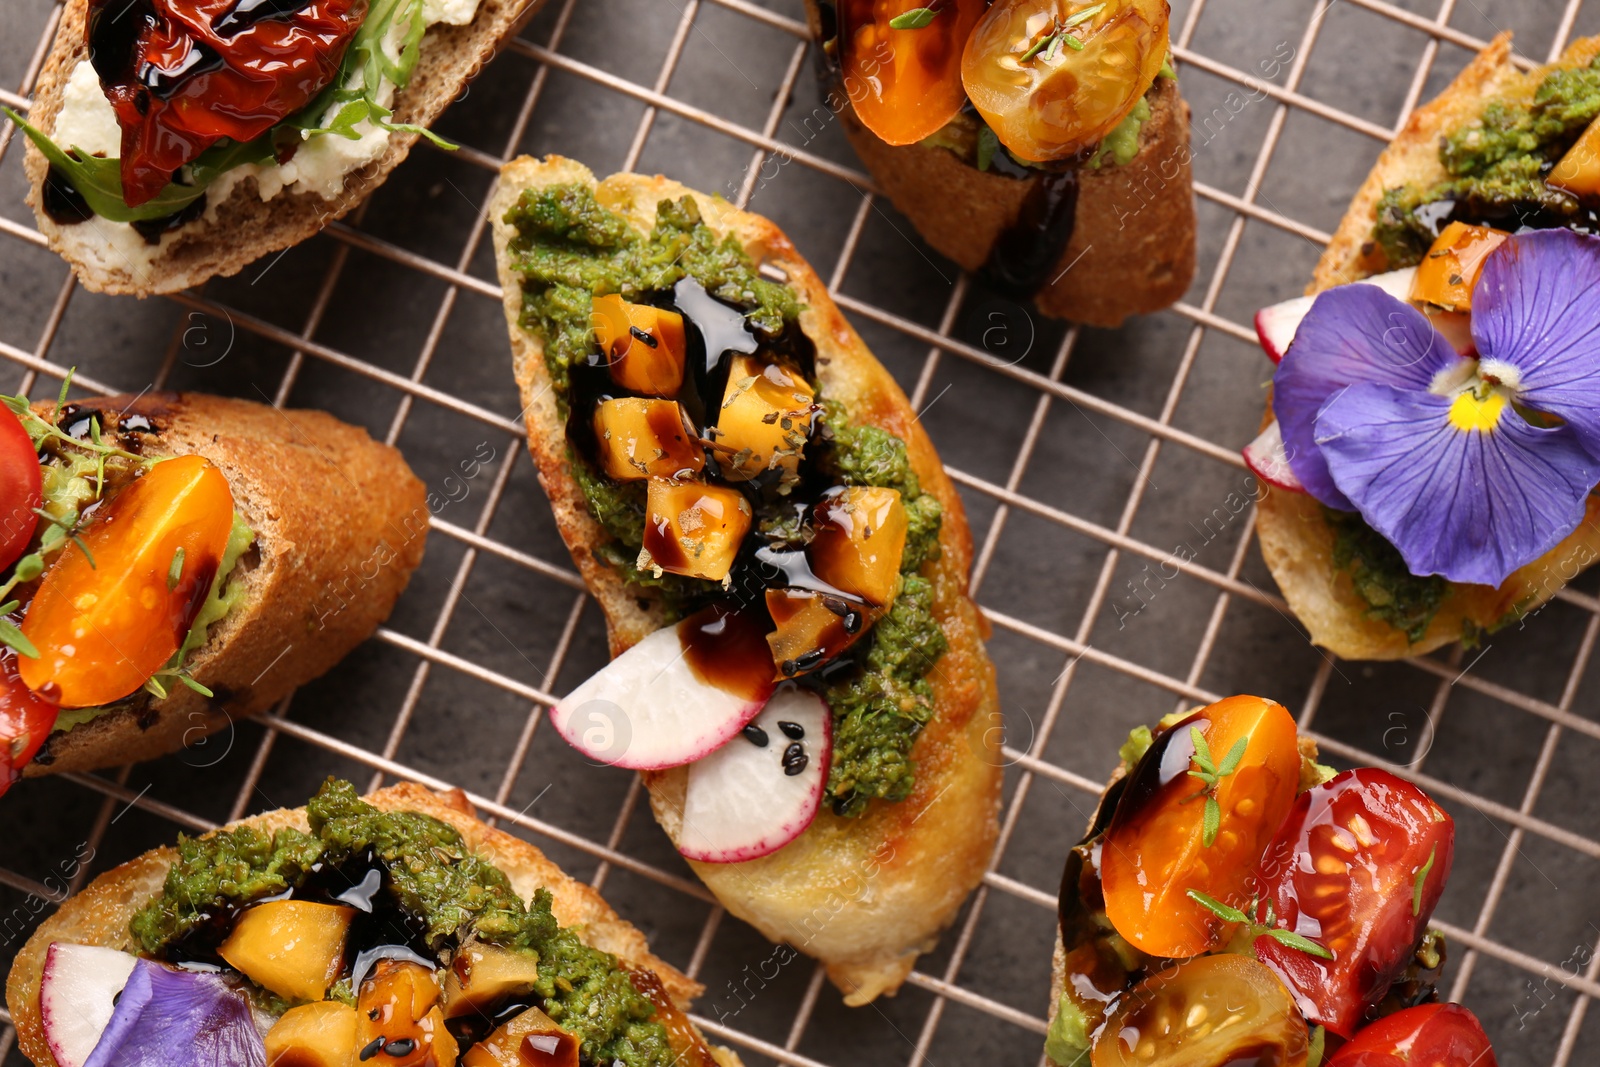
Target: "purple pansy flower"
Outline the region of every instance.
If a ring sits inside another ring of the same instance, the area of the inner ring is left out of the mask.
[[[1553,548],[1582,522],[1589,492],[1600,482],[1600,240],[1555,229],[1510,237],[1488,257],[1473,293],[1471,328],[1478,356],[1461,357],[1420,311],[1371,285],[1345,285],[1319,294],[1275,373],[1273,403],[1291,468],[1313,497],[1332,508],[1354,511],[1398,549],[1412,573],[1498,586],[1509,574]]]

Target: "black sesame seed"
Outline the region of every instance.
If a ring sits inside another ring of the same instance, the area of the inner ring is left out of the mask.
[[[639,341],[652,349],[657,348],[659,343],[655,337],[636,326],[630,326],[630,333],[633,338]]]
[[[792,676],[799,671],[798,660],[793,659],[789,659],[783,661],[780,665],[780,673],[786,677]]]
[[[377,1055],[384,1047],[386,1039],[380,1035],[361,1050],[358,1056],[359,1061],[366,1061],[371,1059]]]
[[[809,760],[800,742],[794,742],[786,749],[783,759],[783,766],[786,776],[796,776],[803,772],[807,767]]]
[[[851,610],[849,604],[841,598],[833,596],[823,596],[822,601],[823,606],[833,614],[842,618],[847,617]]]
[[[818,648],[807,652],[798,657],[793,661],[795,668],[794,673],[802,673],[808,671],[817,666],[823,661],[825,654],[823,649]]]
[[[416,1047],[415,1039],[408,1038],[401,1038],[389,1042],[383,1046],[383,1051],[386,1055],[397,1058],[409,1055]]]
[[[742,731],[744,738],[756,746],[762,748],[767,747],[769,739],[767,733],[760,727],[752,722],[743,727]]]
[[[784,735],[794,741],[798,741],[804,738],[805,734],[804,728],[800,724],[788,721],[779,721],[777,725]]]
[[[856,634],[861,630],[863,622],[863,615],[859,612],[851,611],[843,618],[843,626],[847,634],[852,636]]]

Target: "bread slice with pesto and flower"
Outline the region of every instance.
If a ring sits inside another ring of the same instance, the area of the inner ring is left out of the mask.
[[[1166,308],[1185,293],[1194,272],[1196,215],[1190,177],[1189,112],[1167,60],[1169,6],[1165,0],[962,0],[924,4],[923,0],[807,0],[810,22],[819,46],[829,106],[874,179],[932,247],[1020,300],[1030,298],[1044,314],[1096,326],[1118,326],[1127,316]]]
[[[32,187],[29,197],[40,231],[90,290],[141,296],[187,289],[303,240],[354,208],[402,161],[419,135],[445,144],[426,129],[541,0],[69,0],[26,119],[7,111],[30,137],[25,166]]]
[[[1407,1062],[1449,1067],[1490,1067],[1496,1060],[1481,1027],[1465,1008],[1437,1003],[1445,949],[1429,920],[1453,867],[1454,826],[1450,816],[1416,786],[1370,766],[1339,772],[1316,762],[1316,750],[1281,704],[1253,696],[1234,696],[1133,731],[1083,840],[1069,854],[1062,879],[1046,1054],[1063,1067],[1179,1067],[1244,1063],[1304,1067],[1356,1067]]]
[[[198,741],[236,718],[261,711],[331,667],[383,622],[421,558],[429,520],[422,486],[396,450],[325,414],[189,393],[146,393],[66,402],[63,398],[31,405],[22,397],[5,397],[0,420],[0,682],[7,711],[0,715],[0,793],[22,776],[92,769],[155,757]]]
[[[960,501],[905,396],[840,314],[821,281],[772,222],[663,178],[619,173],[600,182],[581,164],[555,156],[508,163],[489,209],[531,450],[568,548],[606,615],[614,661],[552,709],[554,728],[593,759],[644,772],[656,817],[705,883],[733,914],[820,960],[853,1005],[896,990],[981,878],[995,838],[1001,777],[994,672],[982,645],[987,630],[966,589],[972,548]]]
[[[708,1045],[684,1012],[701,987],[651,953],[642,933],[616,915],[596,891],[568,876],[531,844],[481,823],[459,790],[441,794],[404,783],[359,799],[351,783],[330,779],[305,808],[267,812],[173,847],[160,847],[100,876],[43,922],[17,955],[7,983],[7,1002],[22,1051],[39,1067],[476,1067],[670,1067],[738,1067],[737,1055]]]
[[[1277,364],[1266,428],[1244,456],[1269,487],[1258,507],[1262,553],[1291,609],[1317,643],[1348,659],[1393,659],[1480,637],[1532,614],[1600,554],[1600,369],[1600,184],[1600,37],[1578,41],[1558,63],[1523,74],[1509,62],[1510,34],[1502,34],[1438,98],[1415,111],[1362,186],[1320,262],[1306,296],[1264,309],[1255,320],[1265,350]]]

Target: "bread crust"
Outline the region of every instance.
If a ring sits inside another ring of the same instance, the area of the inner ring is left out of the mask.
[[[516,891],[525,901],[541,886],[553,894],[552,912],[563,926],[579,925],[582,942],[615,955],[628,966],[654,971],[677,1008],[683,1011],[704,988],[652,953],[642,932],[617,915],[596,890],[568,876],[532,844],[481,822],[461,790],[435,793],[414,783],[402,783],[366,796],[365,801],[384,811],[416,811],[455,827],[469,847],[506,873]],[[57,1067],[44,1039],[39,1004],[39,987],[48,945],[61,941],[137,951],[128,927],[137,910],[161,890],[166,873],[178,856],[176,848],[164,845],[101,875],[43,922],[16,956],[7,981],[7,999],[22,1052],[38,1067]],[[275,810],[231,823],[230,828],[249,824],[269,833],[288,827],[308,830],[305,808]],[[724,1048],[710,1052],[722,1067],[738,1067],[739,1058]],[[692,1055],[681,1061],[696,1067],[706,1058]],[[709,1049],[696,1027],[701,1043],[700,1053]]]
[[[1536,610],[1600,555],[1600,500],[1591,495],[1580,527],[1547,553],[1514,573],[1499,588],[1452,583],[1426,633],[1414,644],[1396,628],[1370,617],[1347,572],[1333,567],[1334,536],[1317,501],[1304,494],[1275,490],[1263,483],[1256,524],[1264,558],[1293,613],[1307,628],[1313,642],[1346,659],[1389,660],[1424,654],[1461,639],[1468,627],[1482,630]],[[1439,158],[1439,139],[1447,132],[1477,119],[1488,100],[1529,97],[1550,66],[1524,74],[1511,64],[1511,32],[1498,34],[1437,98],[1415,110],[1364,181],[1317,265],[1307,295],[1391,269],[1371,235],[1383,191],[1407,183],[1431,184],[1447,177]],[[1600,36],[1576,41],[1554,67],[1587,63],[1600,49]]]
[[[855,420],[894,432],[907,442],[909,458],[924,491],[934,494],[944,507],[939,559],[921,570],[934,587],[934,611],[950,644],[930,675],[936,711],[911,750],[919,771],[912,796],[901,803],[874,802],[864,816],[847,820],[824,810],[800,838],[765,858],[733,864],[690,864],[728,910],[765,933],[822,960],[851,1005],[895,991],[984,874],[997,833],[1001,775],[998,708],[993,669],[983,648],[986,627],[966,591],[972,548],[961,502],[904,393],[871,354],[828,296],[824,284],[773,223],[661,177],[620,174],[598,183],[583,165],[553,155],[541,161],[525,157],[506,165],[490,208],[516,375],[526,409],[530,448],[572,557],[606,614],[612,654],[618,654],[666,622],[659,605],[641,598],[595,552],[608,536],[592,517],[566,463],[564,427],[549,385],[540,343],[519,328],[520,280],[508,261],[506,211],[526,188],[569,182],[595,185],[600,202],[648,232],[659,200],[693,195],[707,224],[717,233],[737,235],[754,261],[782,270],[805,306],[799,324],[813,343],[824,394],[843,403]],[[645,775],[654,813],[671,837],[678,829],[685,770]]]
[[[1158,78],[1147,95],[1152,115],[1141,127],[1138,154],[1127,164],[1080,170],[1075,230],[1046,283],[1032,298],[1043,314],[1100,327],[1118,327],[1128,315],[1157,311],[1182,298],[1194,275],[1196,222],[1189,141],[1189,110],[1172,78]],[[1013,224],[1037,178],[1017,179],[994,170],[979,171],[946,149],[917,144],[892,147],[865,128],[847,102],[840,116],[844,131],[873,178],[929,244],[970,272],[983,268],[997,239]]]
[[[75,402],[79,411],[108,413],[102,420],[109,428],[121,417],[141,414],[160,430],[156,435],[109,432],[106,438],[150,456],[199,454],[226,473],[236,508],[256,533],[256,545],[242,557],[230,580],[244,582],[245,601],[209,629],[207,641],[186,661],[190,673],[216,694],[210,699],[178,684],[160,701],[142,692],[95,719],[53,736],[23,771],[28,776],[93,769],[147,759],[176,750],[240,718],[268,709],[290,691],[328,670],[383,622],[422,558],[429,517],[424,488],[395,448],[373,441],[366,432],[319,411],[283,410],[247,401],[198,394],[147,392],[136,397],[116,396]],[[47,417],[52,403],[36,406]]]
[[[64,235],[66,229],[43,211],[42,189],[50,164],[36,146],[27,141],[24,167],[31,186],[27,201],[49,246],[70,263],[81,284],[92,291],[142,296],[174,292],[200,284],[214,276],[231,276],[256,259],[303,241],[356,207],[404,160],[418,135],[393,132],[381,157],[347,174],[341,194],[331,202],[310,191],[282,191],[270,201],[261,201],[254,177],[242,179],[216,209],[215,221],[184,227],[146,272],[140,263],[106,267],[84,262]],[[436,23],[423,35],[418,62],[407,85],[395,94],[392,123],[430,126],[505,41],[532,17],[545,0],[482,0],[473,21],[462,27]],[[29,121],[40,130],[53,131],[69,77],[77,63],[88,55],[85,28],[88,0],[67,0],[55,42],[36,85]]]

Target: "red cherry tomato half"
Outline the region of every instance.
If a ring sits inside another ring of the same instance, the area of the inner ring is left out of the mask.
[[[21,776],[22,769],[33,757],[48,737],[57,719],[59,707],[39,697],[26,686],[18,673],[17,655],[10,647],[0,646],[0,796]]]
[[[8,408],[0,407],[0,570],[9,567],[23,554],[31,539],[38,521],[33,509],[40,507],[42,502],[42,475],[32,440],[17,415]]]
[[[1107,914],[1117,931],[1142,952],[1163,957],[1189,957],[1219,946],[1229,933],[1225,923],[1187,894],[1193,890],[1240,909],[1248,906],[1249,888],[1263,853],[1294,802],[1300,767],[1294,720],[1280,704],[1252,696],[1233,696],[1196,712],[1160,734],[1130,777],[1102,847],[1102,877]],[[1244,739],[1245,746],[1236,767],[1218,780],[1214,800],[1219,825],[1209,846],[1205,841],[1206,786],[1190,772],[1198,769],[1192,727],[1201,733],[1219,770],[1234,746]]]
[[[64,546],[29,606],[22,630],[40,652],[39,659],[22,658],[19,671],[29,687],[66,707],[98,706],[131,694],[167,662],[179,646],[208,595],[232,528],[233,501],[226,477],[204,457],[189,455],[159,462],[110,500],[82,535],[87,553],[74,543]]]
[[[1343,773],[1301,795],[1262,860],[1263,897],[1272,902],[1283,926],[1324,945],[1335,954],[1332,960],[1321,959],[1264,937],[1254,943],[1258,957],[1284,980],[1307,1018],[1349,1038],[1410,960],[1448,879],[1453,857],[1453,820],[1418,788],[1380,769],[1363,768]]]
[[[1467,1009],[1455,1004],[1429,1004],[1402,1010],[1375,1022],[1363,1029],[1329,1061],[1327,1067],[1497,1067],[1497,1062],[1489,1040],[1475,1016]]]
[[[938,131],[962,109],[967,96],[961,80],[961,59],[968,36],[986,10],[986,0],[948,0],[942,4],[919,0],[840,0],[837,6],[838,34],[844,89],[862,123],[889,145],[913,144]],[[928,6],[936,8],[938,13],[922,28],[892,28],[891,21]]]

